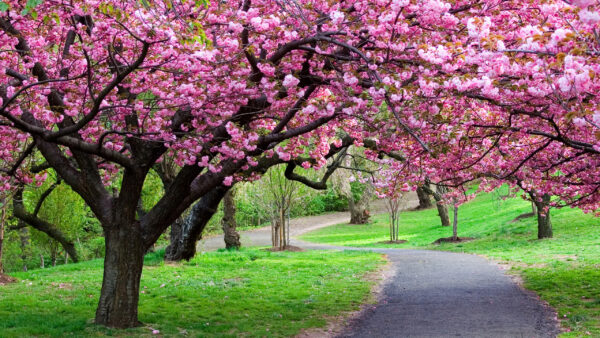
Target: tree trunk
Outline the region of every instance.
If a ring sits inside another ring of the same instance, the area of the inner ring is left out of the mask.
[[[23,226],[19,231],[20,243],[21,253],[21,257],[23,265],[23,271],[28,271],[27,262],[28,252],[27,248],[29,244],[29,229],[25,226],[23,221],[19,220],[19,226],[23,225]]]
[[[185,220],[183,216],[180,216],[175,222],[171,224],[170,229],[170,241],[169,245],[165,248],[165,260],[170,261],[174,261],[177,259],[173,259],[183,250],[182,244],[183,246],[183,224]]]
[[[441,225],[444,226],[450,226],[449,214],[447,205],[443,203],[443,196],[446,192],[444,187],[436,186],[436,194],[434,194],[434,198],[435,198],[439,216],[441,221]]]
[[[5,229],[4,218],[4,216],[2,220],[0,223],[0,274],[4,273],[2,260],[3,256],[2,254],[3,252],[4,232]],[[3,212],[4,214],[4,209]]]
[[[538,231],[538,239],[551,238],[553,237],[553,233],[550,215],[549,202],[550,204],[550,195],[544,194],[542,197],[541,201],[534,199],[537,211]]]
[[[146,249],[143,244],[140,223],[135,221],[135,224],[109,227],[105,227],[105,239],[106,243],[103,280],[99,303],[96,313],[95,323],[109,327],[120,328],[129,328],[139,326],[138,315],[139,290],[144,258]]]
[[[222,226],[224,233],[224,241],[227,249],[239,249],[241,246],[240,240],[240,236],[236,229],[237,225],[236,223],[235,216],[236,211],[235,206],[234,190],[229,190],[225,195],[223,201],[223,211]]]
[[[359,201],[354,201],[351,195],[348,197],[349,205],[351,216],[350,224],[365,224],[368,222],[370,215],[368,209],[369,203],[372,197],[374,189],[371,184],[367,184],[364,192]]]
[[[430,198],[429,194],[427,194],[423,187],[418,187],[416,191],[418,197],[419,203],[417,209],[427,209],[432,207],[433,205]]]
[[[202,232],[211,218],[216,213],[218,206],[230,187],[221,186],[212,190],[201,198],[192,208],[188,216],[186,216],[181,224],[181,231],[176,231],[177,238],[171,238],[171,243],[165,254],[165,260],[171,261],[190,260],[196,253],[196,246],[197,242],[201,237]],[[172,235],[173,233],[173,224],[172,227]]]
[[[458,239],[457,229],[458,217],[458,207],[455,203],[454,207],[454,211],[453,228],[453,238],[452,236],[453,241],[457,241]]]

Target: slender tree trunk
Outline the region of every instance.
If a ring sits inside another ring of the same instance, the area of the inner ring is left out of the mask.
[[[224,241],[227,249],[239,249],[241,246],[240,240],[240,236],[236,229],[237,225],[235,218],[236,211],[235,206],[234,190],[229,190],[225,195],[223,202],[223,211],[222,226],[224,234]]]
[[[433,205],[430,198],[429,193],[428,195],[423,187],[418,187],[416,191],[418,197],[419,203],[417,209],[427,209],[432,207]]]
[[[536,206],[537,211],[538,231],[538,239],[551,238],[553,237],[553,233],[551,221],[549,204],[550,202],[550,195],[544,194],[542,197],[541,201],[534,199]]]
[[[51,244],[51,263],[52,267],[55,267],[56,265],[57,257],[57,253],[55,248]]]
[[[287,244],[286,242],[285,227],[285,218],[284,211],[285,210],[281,209],[279,215],[280,221],[280,249],[283,250],[284,250]]]
[[[45,267],[44,257],[43,254],[40,254],[40,268],[44,269]]]
[[[23,221],[19,220],[18,225],[19,223],[19,226],[23,225],[23,227],[19,230],[20,246],[21,252],[21,256],[23,267],[23,271],[28,271],[27,262],[28,252],[27,248],[29,245],[29,230],[25,225]]]
[[[109,227],[105,227],[105,237],[106,245],[103,280],[99,303],[94,323],[116,328],[127,328],[139,326],[138,314],[139,289],[144,257],[146,249],[141,239],[141,229],[138,221],[133,224]]]
[[[2,221],[0,223],[0,273],[1,275],[4,271],[3,264],[3,251],[4,233],[5,229],[4,218],[3,216],[2,219]],[[4,216],[5,211],[3,210],[2,212]]]
[[[455,203],[454,207],[454,211],[453,228],[453,238],[452,236],[453,241],[457,241],[458,239],[457,227],[458,219],[458,207]]]

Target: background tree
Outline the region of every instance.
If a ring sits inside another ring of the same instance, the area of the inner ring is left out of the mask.
[[[236,189],[234,188],[228,191],[225,195],[223,201],[223,210],[222,227],[224,235],[224,241],[227,249],[238,249],[241,247],[240,236],[236,229],[237,225],[236,221],[236,217],[235,194]]]

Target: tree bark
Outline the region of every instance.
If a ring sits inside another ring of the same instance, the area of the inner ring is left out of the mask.
[[[450,226],[449,214],[447,206],[443,202],[443,196],[446,192],[446,188],[441,186],[436,185],[436,191],[432,191],[428,184],[422,186],[422,189],[429,194],[433,196],[436,202],[436,206],[438,210],[438,214],[440,218],[442,226]]]
[[[450,226],[449,214],[447,205],[443,203],[443,195],[445,192],[445,188],[438,186],[436,186],[436,194],[434,194],[434,198],[436,201],[436,205],[441,222],[442,227],[443,226]]]
[[[237,225],[236,223],[235,216],[236,211],[235,206],[234,190],[229,190],[225,195],[223,201],[223,211],[222,226],[224,234],[224,241],[227,249],[239,249],[241,246],[240,240],[240,236],[236,229]]]
[[[457,227],[458,219],[458,207],[455,203],[454,207],[454,211],[453,228],[453,238],[452,236],[453,241],[457,241],[458,239]]]
[[[361,197],[358,201],[354,201],[352,196],[348,196],[349,206],[351,215],[350,224],[365,224],[368,222],[370,215],[368,210],[368,206],[373,194],[374,189],[371,184],[367,184],[364,192]]]
[[[19,231],[20,244],[21,252],[21,257],[23,265],[22,269],[26,272],[28,271],[27,262],[28,251],[27,248],[29,244],[29,230],[22,220],[19,220],[19,226],[23,225],[23,226]]]
[[[5,230],[4,217],[1,218],[3,219],[0,222],[0,273],[1,275],[4,271],[3,264],[3,252],[4,232]],[[2,211],[3,215],[2,216],[4,216],[5,211],[4,210]]]
[[[175,222],[171,224],[170,229],[170,241],[169,245],[165,248],[165,260],[170,261],[176,261],[175,257],[183,250],[183,240],[182,242],[183,234],[183,225],[185,218],[181,215]]]
[[[174,239],[169,247],[165,256],[165,260],[172,261],[189,260],[194,257],[196,250],[196,243],[201,237],[203,231],[209,221],[216,212],[220,202],[231,187],[219,186],[206,194],[193,206],[189,214],[181,224],[181,231],[177,233],[179,238]]]
[[[423,187],[418,187],[416,191],[418,197],[419,203],[417,209],[427,209],[433,207],[429,194],[427,193]]]
[[[550,204],[550,195],[544,194],[540,202],[535,197],[534,199],[537,211],[538,231],[538,239],[551,238],[553,237],[553,233],[550,215],[549,202]]]
[[[106,245],[103,280],[99,304],[96,312],[95,323],[109,327],[120,328],[127,328],[139,326],[138,314],[139,289],[144,257],[146,249],[142,240],[140,224],[136,221],[134,224],[109,227],[105,227],[105,239]]]

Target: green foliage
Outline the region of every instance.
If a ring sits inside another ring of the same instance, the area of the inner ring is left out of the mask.
[[[430,245],[435,239],[451,236],[452,229],[441,227],[436,209],[400,213],[399,237],[409,241],[405,244],[395,245],[376,244],[387,239],[388,232],[387,215],[376,215],[374,223],[365,226],[347,225],[338,225],[318,230],[304,235],[302,239],[314,242],[351,246],[421,248],[482,254],[513,266],[510,272],[522,275],[527,288],[535,291],[557,310],[564,329],[573,331],[565,336],[580,336],[587,335],[600,336],[600,296],[597,291],[600,287],[600,220],[590,215],[586,215],[577,209],[552,209],[551,214],[554,231],[554,239],[536,240],[537,228],[536,218],[532,217],[515,222],[511,222],[517,216],[531,211],[531,203],[520,198],[506,198],[508,190],[504,188],[502,192],[479,195],[475,200],[460,207],[458,231],[460,236],[479,238],[474,241],[455,244]]]
[[[338,315],[344,311],[356,310],[368,297],[371,283],[360,277],[373,270],[384,260],[376,253],[315,251],[296,253],[284,252],[280,253],[244,249],[240,251],[204,253],[184,264],[164,264],[161,251],[148,255],[142,277],[139,313],[144,327],[126,330],[114,330],[93,325],[90,320],[97,304],[102,276],[102,259],[48,269],[13,274],[20,282],[0,287],[0,337],[40,336],[61,337],[65,335],[82,336],[115,335],[122,336],[151,336],[151,329],[158,329],[165,336],[218,337],[259,336],[294,336],[303,328],[325,326],[325,317]]]

